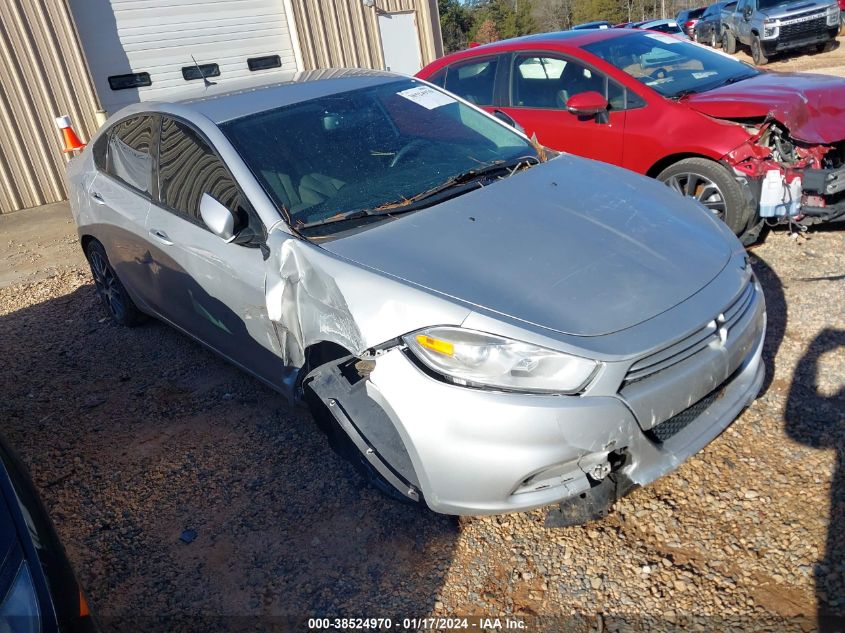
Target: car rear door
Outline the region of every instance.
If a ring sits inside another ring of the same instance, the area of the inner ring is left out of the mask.
[[[100,138],[94,148],[97,171],[88,190],[88,206],[95,220],[92,232],[105,247],[109,260],[123,284],[138,303],[149,305],[151,284],[145,224],[151,202],[153,175],[152,147],[157,123],[155,115],[145,114],[126,118],[114,124],[106,134]]]
[[[543,51],[514,53],[510,69],[510,98],[508,106],[501,108],[524,128],[528,136],[535,135],[540,143],[551,148],[618,165],[622,159],[625,123],[625,89],[601,73],[575,60],[555,53]],[[575,115],[566,110],[566,103],[571,97],[589,91],[598,92],[608,98],[609,110],[594,117]]]
[[[230,171],[202,133],[185,121],[169,117],[162,117],[156,164],[158,191],[147,220],[152,256],[156,264],[156,296],[158,311],[162,317],[242,367],[275,386],[282,386],[283,367],[278,353],[278,339],[267,316],[265,294],[265,261],[260,247],[264,234],[264,228]],[[226,242],[209,230],[202,221],[199,208],[201,198],[206,192],[235,213],[248,217],[248,231],[256,238],[249,244]]]

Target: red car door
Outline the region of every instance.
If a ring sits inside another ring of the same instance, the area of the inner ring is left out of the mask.
[[[540,143],[551,148],[619,165],[622,160],[626,112],[624,89],[601,73],[578,62],[550,52],[515,54],[510,75],[510,106],[500,108],[522,125],[529,136],[536,134]],[[566,103],[573,95],[593,90],[605,96],[609,103],[608,112],[592,117],[575,115],[566,110]]]

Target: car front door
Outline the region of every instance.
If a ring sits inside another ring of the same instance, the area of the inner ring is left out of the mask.
[[[745,17],[747,10],[753,11],[754,4],[753,0],[740,0],[737,6],[735,22],[740,38],[744,42],[748,42],[751,28],[751,20]]]
[[[151,249],[156,265],[156,294],[157,310],[162,317],[242,367],[275,386],[282,387],[283,366],[278,353],[277,336],[267,316],[265,294],[265,262],[260,246],[264,236],[264,227],[222,160],[202,134],[186,122],[162,116],[157,165],[158,196],[151,206],[147,221]],[[200,214],[200,204],[203,194],[208,194],[244,220],[248,234],[253,238],[246,243],[226,242],[206,228]]]
[[[109,260],[122,283],[140,305],[149,304],[151,284],[145,223],[151,202],[153,174],[152,145],[157,122],[154,115],[139,115],[117,122],[94,145],[95,162],[97,171],[88,190],[89,199],[86,203],[98,221],[96,237],[105,247]]]
[[[528,136],[535,135],[540,143],[551,148],[618,165],[622,161],[625,122],[625,89],[602,74],[574,60],[551,53],[537,53],[521,53],[513,56],[510,75],[510,106],[502,109],[523,127]],[[597,92],[608,98],[609,110],[596,116],[584,116],[571,113],[566,109],[567,102],[574,96],[585,92]]]

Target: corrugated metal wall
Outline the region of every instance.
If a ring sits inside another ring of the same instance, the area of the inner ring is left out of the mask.
[[[344,67],[384,68],[384,63],[378,26],[377,12],[415,12],[423,64],[427,64],[442,54],[442,42],[439,30],[436,0],[375,0],[375,6],[367,8],[361,0],[291,0],[305,69]]]
[[[66,196],[64,181],[65,158],[61,151],[60,137],[53,120],[57,116],[68,113],[72,118],[77,132],[84,142],[96,128],[95,115],[97,101],[87,70],[66,0],[0,0],[0,213],[63,200]]]

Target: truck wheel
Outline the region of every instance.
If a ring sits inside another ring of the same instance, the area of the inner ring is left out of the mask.
[[[751,42],[751,51],[753,62],[754,60],[755,65],[760,66],[765,65],[769,61],[763,51],[763,47],[761,42],[759,36],[753,34]]]
[[[703,158],[687,158],[674,163],[658,174],[657,179],[684,196],[695,198],[721,220],[737,235],[741,235],[748,227],[750,211],[747,207],[741,187],[730,172],[722,165],[712,160]]]
[[[837,47],[837,43],[835,39],[829,40],[819,47],[819,53],[828,53],[833,51]]]
[[[723,46],[725,53],[732,54],[736,53],[737,45],[736,40],[732,31],[725,31],[723,38]]]

